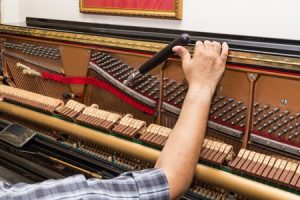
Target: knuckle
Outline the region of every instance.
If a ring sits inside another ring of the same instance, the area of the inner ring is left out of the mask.
[[[214,54],[210,53],[208,53],[207,56],[207,58],[212,59],[210,60],[214,59]]]
[[[215,53],[214,51],[210,53],[210,58],[215,58],[213,59],[217,58],[217,56],[216,51]]]
[[[210,55],[211,54],[207,51],[206,50],[203,54],[203,56],[208,58]]]
[[[184,55],[185,51],[184,53],[184,49],[180,48],[182,49],[179,49],[178,54],[180,55]]]
[[[186,56],[188,52],[187,50],[182,50],[182,56]]]

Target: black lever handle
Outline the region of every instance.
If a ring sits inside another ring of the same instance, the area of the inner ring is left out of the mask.
[[[148,72],[160,64],[168,58],[173,55],[173,53],[172,48],[179,45],[182,46],[187,46],[190,40],[190,35],[185,33],[184,33],[182,34],[174,40],[168,45],[160,51],[154,55],[151,59],[146,62],[138,69],[140,74],[144,74]]]

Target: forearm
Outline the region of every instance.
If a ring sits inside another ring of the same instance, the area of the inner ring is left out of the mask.
[[[189,89],[186,97],[178,120],[173,130],[170,135],[167,143],[158,159],[156,166],[164,171],[167,177],[170,189],[171,200],[180,197],[188,188],[192,180],[197,162],[198,160],[206,128],[211,99],[217,84],[223,74],[228,53],[228,45],[224,42],[221,47],[220,43],[205,41],[204,43],[197,41],[195,45],[195,51],[192,58],[187,49],[179,46],[173,48],[173,51],[179,55],[182,61],[183,69],[187,81],[189,85]]]
[[[188,189],[194,174],[195,167],[198,161],[202,143],[205,133],[210,103],[213,91],[212,89],[203,87],[194,87],[190,88],[185,99],[184,104],[177,122],[169,137],[168,141],[165,146],[156,163],[156,167],[163,169],[165,172],[169,182],[171,191],[171,198],[176,198]]]

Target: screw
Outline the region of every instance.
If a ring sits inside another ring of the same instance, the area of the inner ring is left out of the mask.
[[[284,98],[280,100],[281,105],[287,105],[288,101],[286,98]]]

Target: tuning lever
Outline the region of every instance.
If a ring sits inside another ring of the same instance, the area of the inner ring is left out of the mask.
[[[157,53],[150,59],[146,62],[135,72],[134,72],[130,75],[128,77],[124,82],[125,86],[127,84],[137,76],[140,74],[145,74],[151,70],[156,67],[171,56],[173,55],[173,50],[172,52],[173,47],[178,46],[185,46],[189,44],[190,38],[189,34],[183,33],[160,51]]]

